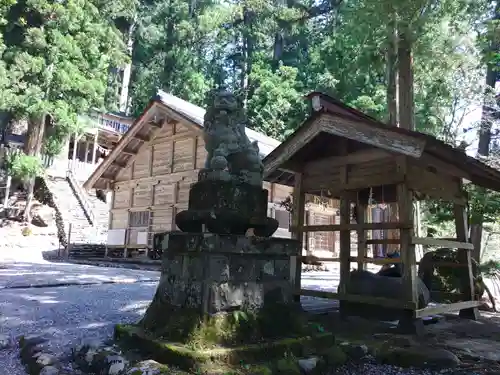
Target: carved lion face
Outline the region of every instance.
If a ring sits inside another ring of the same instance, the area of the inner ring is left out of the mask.
[[[238,105],[236,97],[231,93],[226,91],[220,91],[215,94],[214,99],[214,108],[220,111],[234,112],[238,109]]]

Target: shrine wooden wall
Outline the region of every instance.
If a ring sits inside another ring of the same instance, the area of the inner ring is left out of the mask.
[[[133,247],[138,245],[137,233],[148,231],[148,244],[151,245],[152,233],[177,229],[174,220],[176,213],[187,208],[190,185],[196,181],[198,172],[204,165],[206,153],[200,131],[192,130],[180,122],[163,128],[157,136],[137,156],[135,160],[130,166],[119,173],[113,184],[113,196],[110,214],[109,229],[127,229],[126,245]],[[275,235],[281,237],[290,237],[289,226],[289,213],[279,203],[286,199],[294,189],[287,186],[265,182],[264,186],[269,192],[268,216],[277,218],[281,225]],[[312,224],[335,221],[337,202],[330,201],[325,205],[309,204],[308,219]],[[310,239],[305,247],[323,247],[333,249],[335,241],[332,235],[317,233],[318,240]]]

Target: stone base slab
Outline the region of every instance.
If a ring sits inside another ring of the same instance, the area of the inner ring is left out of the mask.
[[[215,362],[236,365],[243,363],[253,363],[265,360],[266,361],[276,358],[283,358],[286,353],[291,353],[298,357],[307,355],[316,350],[334,345],[335,339],[332,333],[322,333],[312,336],[287,338],[253,344],[242,345],[237,347],[225,348],[219,348],[208,350],[195,350],[185,345],[168,342],[153,338],[136,326],[130,325],[116,325],[115,330],[115,339],[126,348],[137,348],[145,355],[161,363],[177,366],[185,370],[196,370],[206,364]]]

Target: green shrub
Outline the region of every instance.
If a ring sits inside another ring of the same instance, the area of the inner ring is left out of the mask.
[[[285,355],[285,357],[277,361],[275,366],[276,370],[276,373],[282,375],[299,375],[301,374],[300,367],[299,367],[297,359],[292,355]]]
[[[23,236],[30,236],[32,233],[31,227],[27,226],[23,228],[21,232]]]
[[[343,349],[339,346],[335,345],[325,350],[322,354],[323,358],[326,363],[327,366],[334,366],[334,367],[343,365],[347,362],[348,358],[346,354]]]
[[[9,174],[13,177],[25,182],[29,181],[30,179],[38,176],[43,173],[43,166],[39,158],[34,156],[29,156],[21,152],[11,152],[6,155],[4,166],[8,174]]]

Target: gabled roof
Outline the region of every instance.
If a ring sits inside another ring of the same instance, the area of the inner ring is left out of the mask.
[[[500,171],[490,167],[478,160],[467,155],[463,150],[455,148],[427,134],[387,125],[333,98],[318,92],[313,92],[306,97],[312,100],[315,113],[308,119],[290,136],[268,155],[264,160],[266,180],[293,186],[293,173],[287,170],[287,162],[293,158],[303,161],[304,155],[310,160],[316,160],[325,157],[329,149],[328,142],[331,138],[332,134],[338,137],[347,138],[358,143],[385,149],[396,155],[401,154],[417,159],[424,157],[430,157],[443,165],[462,171],[468,180],[477,185],[494,190],[500,191]],[[323,116],[336,119],[334,126],[326,126],[324,121],[319,121]],[[389,141],[384,145],[376,144],[375,137],[384,138]],[[358,126],[363,129],[364,135],[355,134],[351,131]],[[321,147],[312,144],[313,139],[317,142],[321,138],[325,139]]]
[[[206,110],[202,108],[166,92],[159,90],[156,99],[165,105],[188,117],[200,127],[203,127],[205,111]],[[265,157],[281,143],[279,141],[249,128],[246,128],[246,134],[251,141],[257,141],[259,146],[261,157]]]
[[[96,169],[94,172],[84,184],[85,189],[90,189],[95,187],[105,189],[107,181],[116,177],[121,170],[129,166],[138,153],[143,144],[149,139],[153,138],[155,134],[161,126],[158,122],[155,115],[163,110],[167,112],[173,118],[199,131],[203,128],[205,109],[163,91],[159,90],[157,94],[153,97],[145,111],[137,118],[119,142],[111,152]],[[248,128],[246,128],[246,134],[251,141],[257,141],[259,146],[260,153],[262,158],[269,154],[273,149],[279,146],[280,142],[272,138]]]

